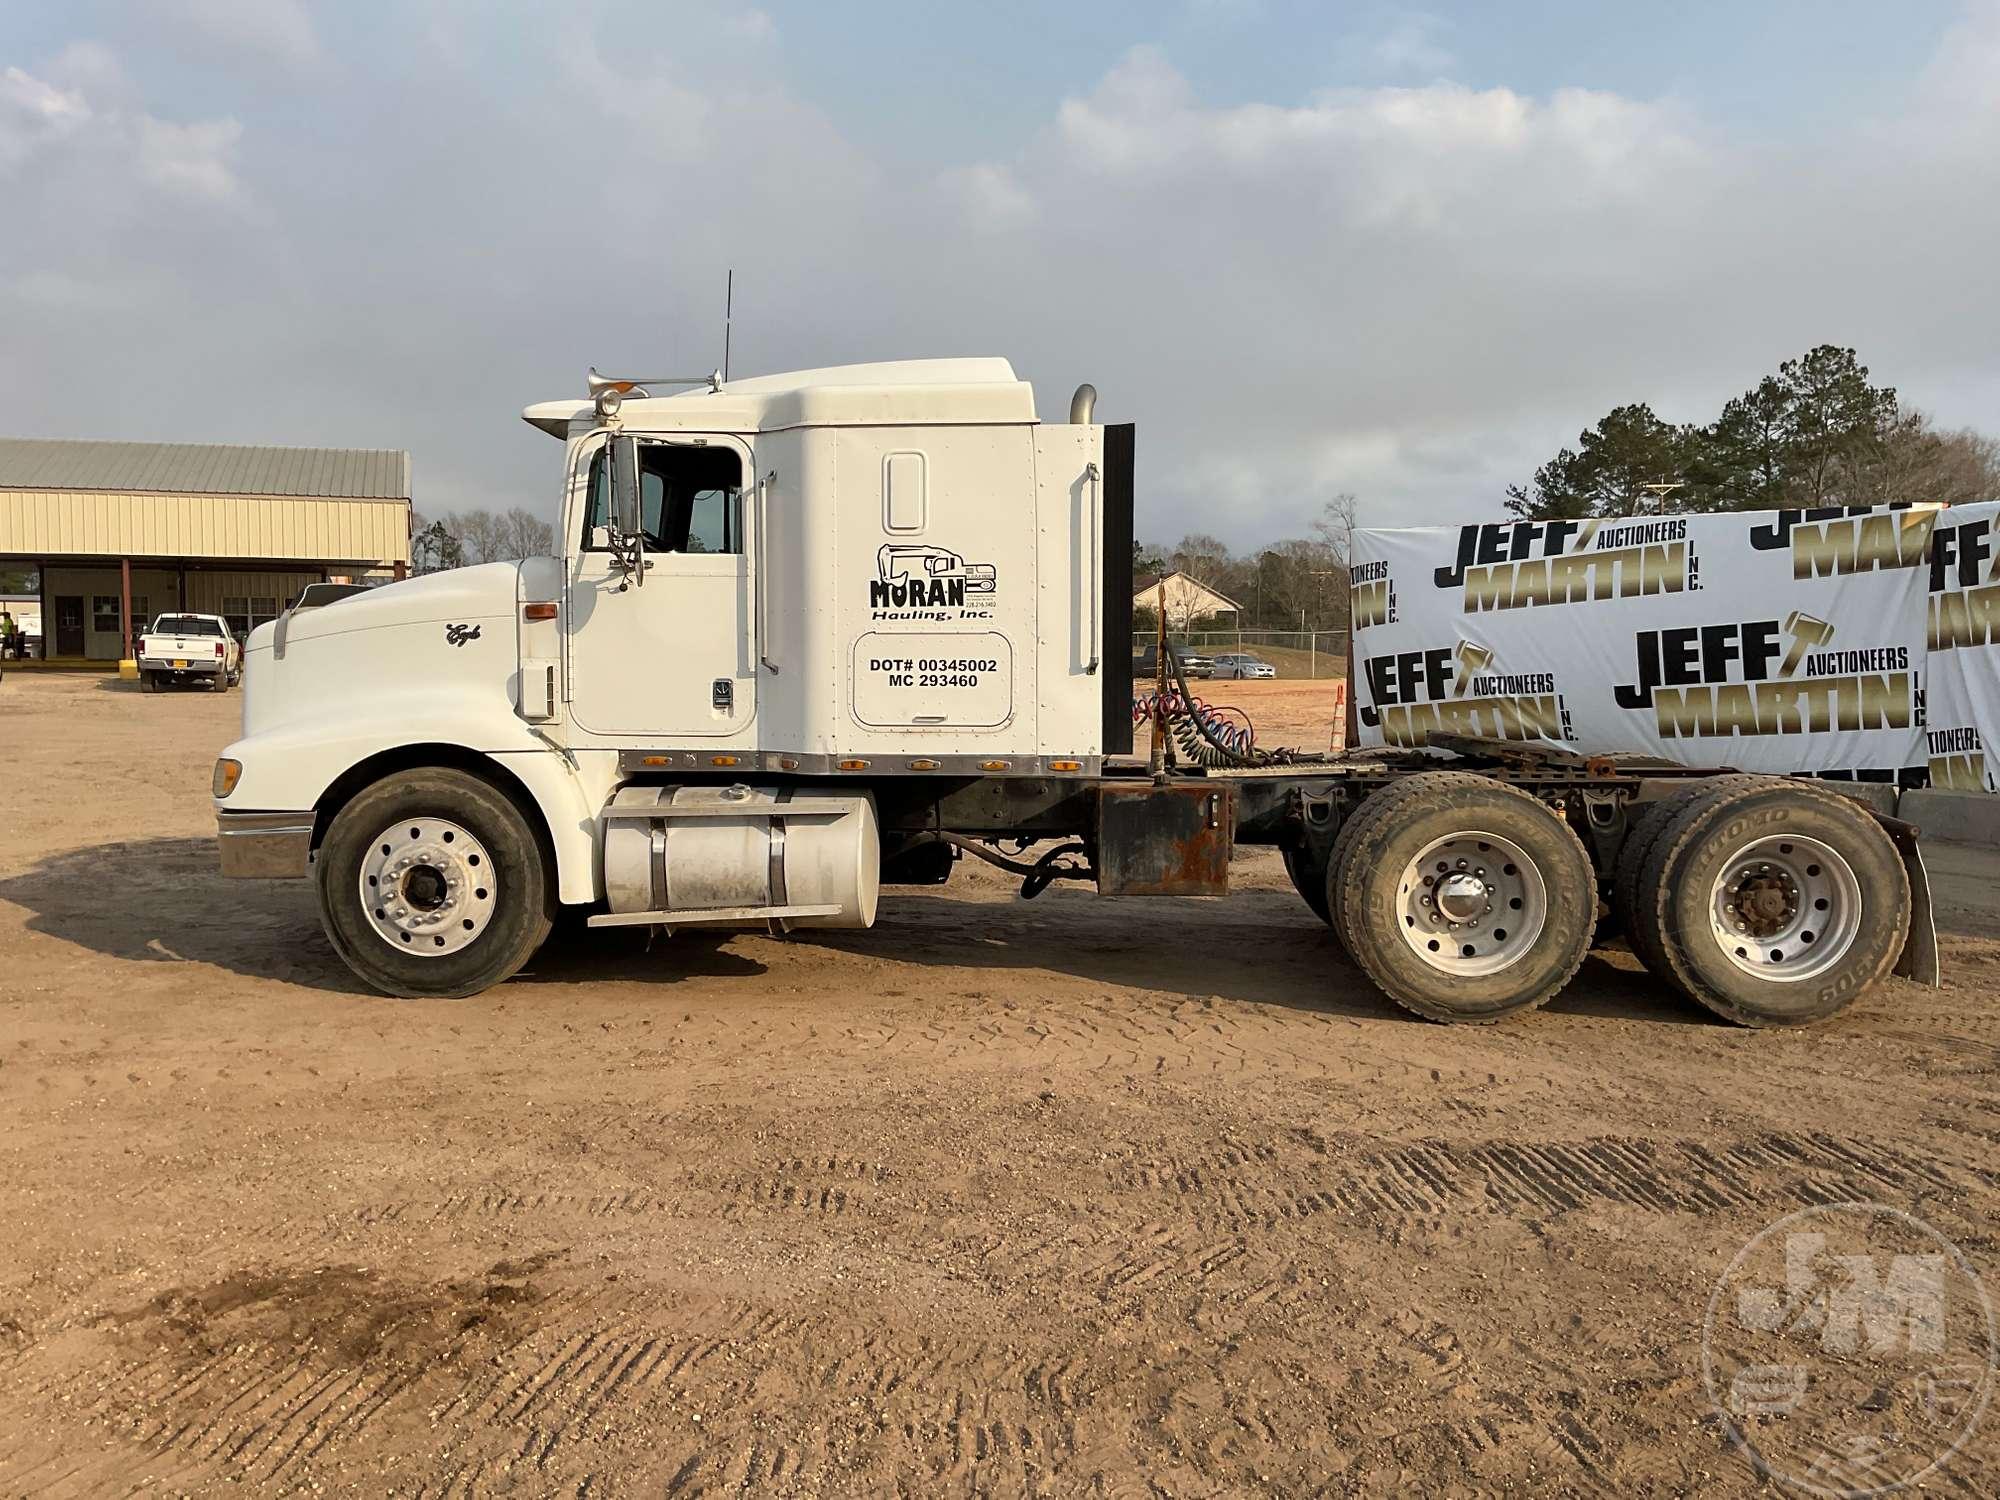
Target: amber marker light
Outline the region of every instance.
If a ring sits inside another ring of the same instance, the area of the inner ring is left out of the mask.
[[[558,615],[558,604],[554,602],[531,602],[523,604],[522,614],[525,622],[543,622],[555,620]]]

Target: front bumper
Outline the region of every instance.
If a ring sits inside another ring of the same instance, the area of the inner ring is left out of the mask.
[[[309,874],[314,812],[217,812],[220,874],[228,878],[303,878]]]

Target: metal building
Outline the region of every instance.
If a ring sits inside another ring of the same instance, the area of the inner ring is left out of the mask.
[[[52,660],[129,660],[136,635],[153,616],[169,609],[221,614],[240,635],[283,612],[309,582],[381,572],[403,577],[411,555],[410,460],[404,451],[18,439],[0,439],[0,563],[39,569],[43,654]]]

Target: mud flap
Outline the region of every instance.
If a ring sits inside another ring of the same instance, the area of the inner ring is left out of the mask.
[[[1874,817],[1887,833],[1900,854],[1906,870],[1911,896],[1910,922],[1905,944],[1892,971],[1898,975],[1931,987],[1941,987],[1941,964],[1936,935],[1931,892],[1915,825],[1875,811]]]

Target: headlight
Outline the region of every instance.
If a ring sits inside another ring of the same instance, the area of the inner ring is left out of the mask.
[[[241,763],[233,759],[221,758],[215,764],[212,780],[212,794],[217,799],[226,799],[233,791],[239,782],[242,770]]]

